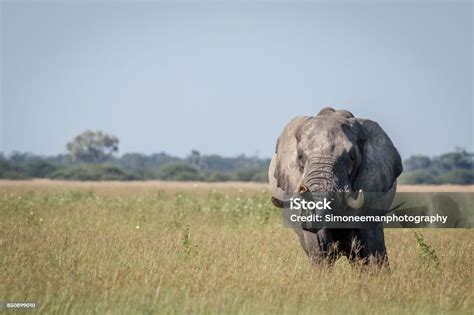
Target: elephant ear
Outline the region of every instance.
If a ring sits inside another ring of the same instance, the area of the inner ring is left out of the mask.
[[[396,180],[403,170],[400,156],[397,150],[388,136],[380,126],[376,122],[366,119],[357,118],[356,120],[362,128],[363,136],[363,141],[361,145],[363,161],[359,168],[353,187],[357,190],[361,189],[366,192],[389,192],[396,183]]]
[[[285,127],[277,141],[276,150],[269,169],[269,181],[272,188],[273,197],[282,200],[284,199],[284,194],[290,194],[296,190],[296,187],[301,178],[301,174],[297,162],[297,146],[296,133],[302,124],[310,118],[309,116],[298,116],[291,120]]]

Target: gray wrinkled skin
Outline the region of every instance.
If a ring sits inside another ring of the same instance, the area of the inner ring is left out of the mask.
[[[358,203],[349,203],[349,197],[357,200],[359,190],[370,192],[363,201],[363,208],[389,209],[396,190],[396,180],[402,171],[402,166],[400,156],[390,139],[377,123],[367,119],[355,118],[349,111],[324,108],[315,117],[299,116],[290,121],[284,129],[277,141],[276,152],[270,164],[269,177],[274,204],[280,206],[285,197],[305,189],[311,192],[331,193],[340,192],[337,196],[348,196],[347,200],[341,197],[337,201],[340,208],[348,207]],[[352,263],[357,259],[368,264],[387,264],[388,260],[384,239],[383,226],[377,223],[369,228],[361,229],[329,229],[309,230],[295,229],[303,248],[313,263],[333,262],[339,254],[346,255]],[[374,198],[373,192],[380,193]]]

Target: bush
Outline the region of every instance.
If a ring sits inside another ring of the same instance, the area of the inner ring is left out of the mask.
[[[195,168],[187,164],[183,163],[170,163],[166,164],[159,168],[157,175],[158,178],[164,180],[188,181],[200,181],[204,180],[204,176]]]
[[[210,173],[207,178],[207,181],[214,182],[222,182],[229,181],[232,179],[231,175],[225,173],[219,172],[212,172],[214,173]]]
[[[268,177],[267,173],[268,171],[267,169],[260,168],[258,169],[250,169],[238,171],[235,175],[235,179],[238,181],[246,181],[244,182],[251,181],[266,182]]]
[[[268,182],[268,170],[266,167],[265,169],[261,169],[256,172],[252,178],[252,181],[259,182]]]
[[[474,184],[474,170],[472,169],[468,170],[464,169],[456,169],[449,171],[437,177],[437,181],[441,183],[451,184],[470,185]]]
[[[34,160],[36,161],[29,162],[26,166],[26,171],[29,176],[35,178],[47,178],[58,169],[58,167],[48,162],[40,160]]]
[[[23,168],[15,165],[12,163],[4,159],[0,159],[0,178],[7,179],[28,179],[29,177]]]
[[[428,171],[420,170],[410,172],[402,174],[399,180],[400,184],[437,184],[438,182],[435,176]]]
[[[119,180],[135,180],[139,179],[136,175],[128,173],[119,168],[115,166],[100,164],[83,164],[71,167],[57,170],[50,175],[50,178],[55,179],[77,180],[84,181]]]

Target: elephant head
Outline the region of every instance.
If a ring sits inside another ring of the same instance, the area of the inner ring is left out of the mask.
[[[303,116],[294,118],[284,129],[277,142],[275,155],[272,160],[269,172],[269,178],[272,189],[272,200],[275,205],[282,207],[284,203],[284,198],[291,194],[308,192],[335,193],[339,196],[338,205],[358,209],[367,203],[371,203],[369,192],[383,193],[392,192],[390,197],[393,198],[397,178],[402,171],[402,166],[400,156],[389,137],[377,123],[368,119],[356,118],[349,111],[330,108],[324,108],[315,117]]]

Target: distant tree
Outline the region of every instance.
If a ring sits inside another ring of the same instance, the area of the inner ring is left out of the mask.
[[[192,166],[199,170],[205,169],[204,168],[203,161],[201,154],[198,150],[192,150],[190,155],[189,155],[187,159]]]
[[[438,169],[442,171],[447,171],[455,169],[473,169],[473,154],[461,149],[457,149],[455,152],[451,152],[443,154],[436,158],[434,162]]]
[[[59,154],[57,155],[44,157],[44,160],[53,164],[58,165],[67,165],[71,164],[71,160],[68,154]]]
[[[118,147],[119,139],[114,136],[106,134],[101,131],[93,131],[87,130],[74,138],[73,140],[66,145],[69,155],[75,160],[86,162],[101,162],[107,160],[114,153],[118,152]]]
[[[40,159],[41,158],[30,153],[23,153],[16,151],[15,151],[10,154],[9,158],[12,162],[17,163],[27,163],[27,162]]]
[[[128,169],[135,170],[145,169],[146,165],[147,156],[144,155],[139,153],[126,153],[120,158],[119,163],[119,164]]]
[[[425,169],[431,166],[431,160],[429,157],[421,155],[414,155],[404,161],[403,165],[405,171],[410,171],[414,170]]]

